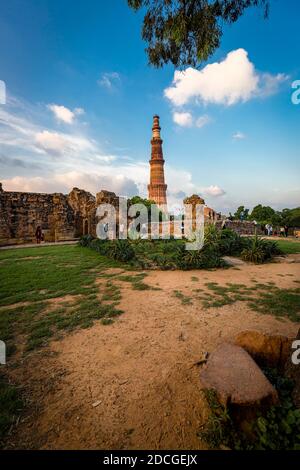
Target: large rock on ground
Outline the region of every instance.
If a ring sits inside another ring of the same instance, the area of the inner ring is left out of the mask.
[[[259,366],[266,367],[277,368],[282,371],[284,368],[286,362],[291,355],[291,347],[292,341],[291,339],[281,335],[271,335],[256,331],[245,331],[238,334],[235,339],[234,344],[241,347],[247,351]]]
[[[235,409],[248,408],[248,410],[262,406],[268,406],[278,402],[278,396],[276,391],[255,362],[245,350],[235,345],[225,343],[220,346],[210,355],[206,366],[201,372],[200,376],[202,385],[204,389],[215,389],[219,400],[224,406],[233,405]]]
[[[289,358],[286,363],[285,368],[285,374],[286,376],[294,381],[295,385],[293,392],[293,400],[296,406],[300,408],[300,364],[293,364],[291,358],[292,354],[295,350],[291,349],[291,353]],[[296,340],[300,340],[300,330],[299,328],[298,334],[296,338]]]

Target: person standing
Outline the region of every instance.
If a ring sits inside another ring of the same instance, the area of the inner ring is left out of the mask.
[[[287,239],[288,235],[288,226],[286,225],[285,224],[284,229],[285,236]]]
[[[42,239],[42,231],[40,226],[38,226],[35,233],[36,240],[37,244],[40,244]]]

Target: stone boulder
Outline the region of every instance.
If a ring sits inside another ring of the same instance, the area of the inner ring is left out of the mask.
[[[292,353],[295,351],[291,349],[291,353],[290,356],[285,365],[285,376],[289,378],[294,381],[295,385],[293,392],[293,400],[296,406],[300,408],[300,364],[293,364],[291,359]],[[298,334],[296,338],[296,340],[300,340],[300,330],[299,328]]]
[[[254,410],[262,406],[268,406],[278,403],[278,397],[277,392],[251,357],[245,350],[238,346],[229,343],[225,343],[220,346],[210,355],[206,365],[200,374],[201,383],[203,389],[212,389],[216,391],[219,400],[224,406],[233,405],[234,410],[240,412]]]
[[[283,371],[286,362],[291,355],[291,347],[292,341],[291,339],[281,335],[271,335],[256,331],[245,331],[238,334],[234,340],[234,344],[246,350],[254,360],[258,364],[263,367],[277,368],[281,371]]]

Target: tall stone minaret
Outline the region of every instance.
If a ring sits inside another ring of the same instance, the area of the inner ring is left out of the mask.
[[[167,185],[165,184],[164,171],[164,163],[162,147],[163,142],[160,136],[159,116],[155,115],[153,119],[151,146],[152,147],[150,163],[150,183],[148,186],[148,199],[155,201],[158,206],[166,208],[167,206],[167,199],[166,195]]]

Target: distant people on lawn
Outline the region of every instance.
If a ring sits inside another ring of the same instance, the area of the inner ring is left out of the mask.
[[[289,229],[287,225],[285,225],[284,228],[285,237],[288,237],[288,231]]]
[[[35,233],[36,240],[37,244],[40,244],[43,239],[43,235],[42,230],[40,226],[38,226]]]
[[[266,235],[268,236],[272,236],[273,230],[273,228],[271,224],[266,224],[265,228],[266,230]]]

